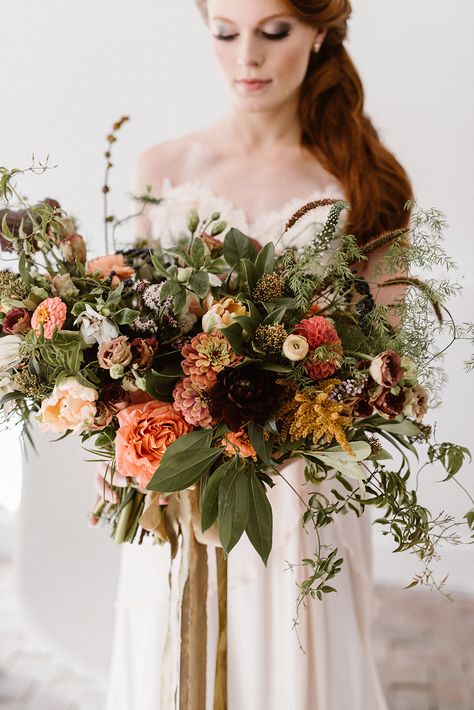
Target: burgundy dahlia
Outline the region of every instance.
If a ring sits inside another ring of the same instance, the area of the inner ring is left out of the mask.
[[[209,409],[211,416],[215,419],[224,421],[233,432],[239,431],[246,422],[253,421],[263,425],[267,421],[274,411],[278,401],[279,389],[276,385],[276,374],[266,371],[248,365],[243,367],[233,368],[227,368],[217,374],[217,379],[216,383],[209,393]]]

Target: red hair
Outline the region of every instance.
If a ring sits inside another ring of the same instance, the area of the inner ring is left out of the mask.
[[[409,221],[409,211],[404,211],[405,202],[413,197],[412,186],[407,173],[392,153],[384,146],[368,116],[364,112],[364,91],[361,79],[343,43],[347,34],[347,22],[352,10],[349,0],[285,0],[294,15],[316,29],[327,32],[319,53],[312,53],[306,74],[300,90],[299,113],[302,132],[301,141],[321,164],[341,182],[351,206],[346,231],[357,235],[362,243],[381,232],[406,227]],[[206,17],[206,0],[197,0],[200,9]]]

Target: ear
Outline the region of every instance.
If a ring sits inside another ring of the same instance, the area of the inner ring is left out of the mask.
[[[327,34],[327,30],[321,30],[316,32],[313,39],[313,44],[318,43],[322,44],[324,41]]]

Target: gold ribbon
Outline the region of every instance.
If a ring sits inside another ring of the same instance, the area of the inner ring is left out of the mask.
[[[208,546],[214,546],[216,550],[219,625],[217,647],[214,698],[214,710],[227,710],[227,561],[220,543],[217,522],[206,531],[202,533],[199,500],[199,485],[171,496],[168,505],[161,511],[158,494],[150,493],[140,523],[142,527],[155,533],[158,538],[170,542],[171,554],[171,563],[169,575],[170,599],[168,626],[161,667],[161,710],[206,710],[208,556]],[[179,548],[179,538],[181,538],[181,555],[177,585],[173,575],[173,564]],[[176,628],[180,628],[179,673],[177,669],[178,660]]]
[[[227,560],[221,547],[216,547],[217,583],[218,587],[219,629],[218,634],[216,664],[215,686],[214,693],[214,710],[227,710]]]

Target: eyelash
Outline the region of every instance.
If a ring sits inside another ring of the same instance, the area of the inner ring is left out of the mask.
[[[280,40],[290,35],[289,31],[286,30],[277,34],[271,34],[263,32],[261,33],[266,39],[273,40]],[[215,39],[226,41],[230,41],[239,35],[235,34],[233,35],[214,35]]]

